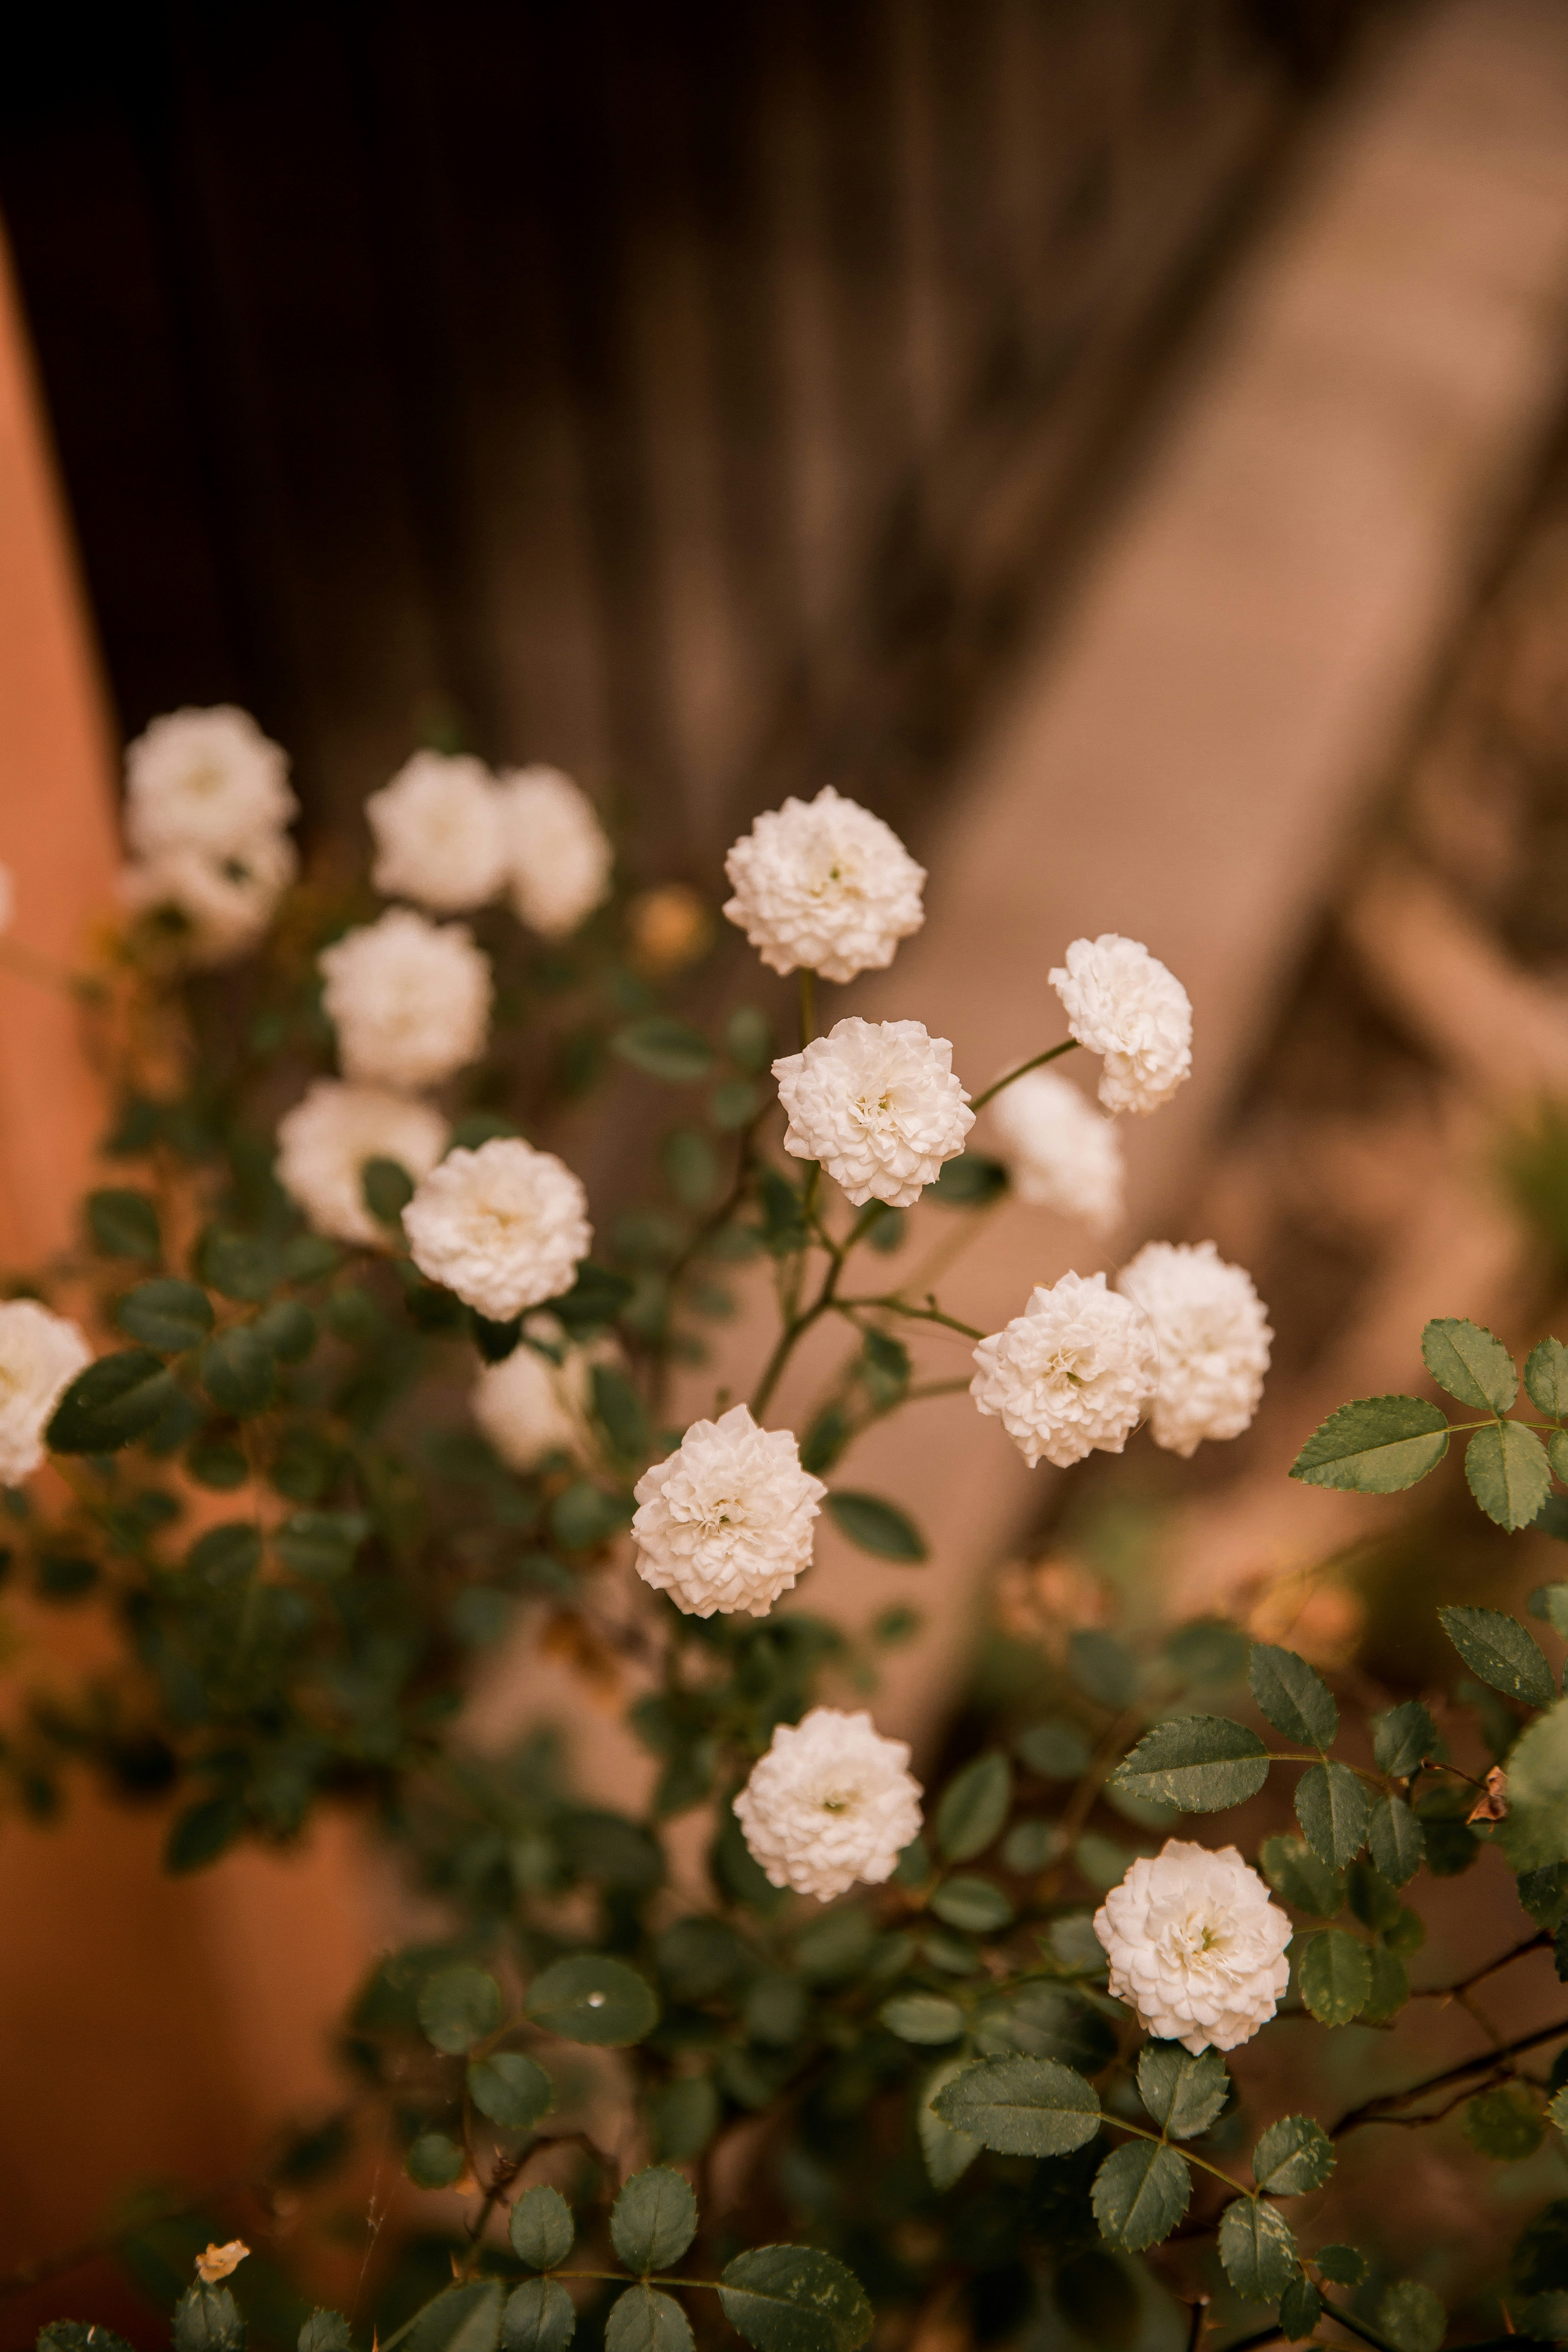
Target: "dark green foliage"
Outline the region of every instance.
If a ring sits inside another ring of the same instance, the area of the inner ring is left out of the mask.
[[[1492,1609],[1453,1606],[1437,1612],[1445,1631],[1465,1662],[1482,1682],[1533,1706],[1551,1706],[1557,1694],[1547,1660],[1531,1635],[1512,1617]]]
[[[1154,1801],[1176,1804],[1186,1811],[1222,1811],[1256,1794],[1267,1780],[1269,1767],[1264,1743],[1249,1728],[1224,1718],[1195,1715],[1173,1717],[1157,1726],[1140,1741],[1112,1776],[1113,1786]]]
[[[1184,2139],[1198,2136],[1215,2121],[1225,2104],[1230,2089],[1229,2076],[1219,2053],[1211,2047],[1195,2057],[1176,2042],[1149,2042],[1140,2053],[1137,2065],[1138,2092],[1152,2119],[1172,2138]]]
[[[1101,2165],[1093,2188],[1093,2210],[1105,2242],[1126,2252],[1138,2252],[1167,2237],[1184,2215],[1192,2191],[1189,2164],[1173,2149],[1136,2139],[1114,2151]]]
[[[530,2129],[552,2109],[555,2091],[549,2076],[537,2063],[524,2053],[500,2052],[471,2063],[466,2073],[469,2096],[479,2112],[505,2129],[516,2132]]]
[[[175,2305],[173,2319],[173,2342],[175,2352],[244,2352],[247,2331],[232,2293],[224,2285],[207,2285],[198,2281],[186,2290]]]
[[[905,1564],[921,1564],[930,1557],[925,1542],[912,1520],[896,1506],[879,1496],[837,1488],[826,1496],[826,1509],[840,1531],[858,1547],[877,1556]]]
[[[627,2269],[639,2275],[668,2270],[687,2251],[696,2231],[698,2214],[695,2194],[682,2175],[667,2167],[650,2167],[632,2175],[621,2189],[610,2214],[610,2233],[615,2251]]]
[[[1317,1672],[1294,1652],[1270,1644],[1254,1643],[1250,1655],[1249,1680],[1254,1698],[1268,1719],[1289,1740],[1324,1749],[1331,1748],[1338,1731],[1338,1708],[1331,1693]]]
[[[525,2191],[513,2204],[509,2221],[509,2236],[512,2250],[520,2260],[532,2269],[544,2271],[555,2268],[565,2261],[574,2242],[574,2225],[571,2210],[558,2190],[546,2184],[538,2184]]]
[[[98,1360],[76,1377],[66,1389],[48,1425],[47,1444],[56,1453],[77,1454],[110,1454],[150,1430],[179,1393],[160,1356],[140,1349],[121,1351]]]
[[[525,2000],[528,2014],[534,2021],[563,2039],[608,2046],[625,2046],[641,2040],[658,2021],[658,2004],[647,1980],[619,1960],[585,1955],[558,1961],[535,1979]]]
[[[1384,1494],[1398,1491],[1415,1484],[1441,1462],[1448,1444],[1448,1423],[1440,1409],[1424,1401],[1400,1394],[1356,1401],[1339,1409],[1310,1437],[1293,1464],[1290,1475],[1307,1484],[1364,1493]]]
[[[933,1826],[939,1848],[946,1860],[956,1863],[972,1859],[994,1842],[1005,1819],[1011,1799],[1012,1773],[1005,1756],[992,1750],[963,1769],[949,1784],[937,1808]]]
[[[213,1326],[214,1311],[205,1292],[195,1284],[173,1278],[143,1282],[121,1297],[115,1310],[117,1321],[127,1335],[150,1349],[164,1354],[177,1354],[198,1344]]]
[[[724,2266],[718,2295],[725,2317],[757,2352],[856,2352],[870,2335],[873,2317],[870,2305],[854,2274],[830,2254],[802,2246],[768,2246],[744,2252]]]
[[[136,1190],[109,1188],[89,1192],[84,1205],[92,1244],[105,1255],[156,1263],[162,1255],[161,1234],[156,1210],[151,1198]]]
[[[552,2279],[528,2280],[510,2294],[502,2311],[500,2337],[501,2352],[563,2352],[575,2332],[576,2310],[566,2290]]]

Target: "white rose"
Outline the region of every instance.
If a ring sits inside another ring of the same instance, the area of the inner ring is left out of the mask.
[[[566,1343],[562,1325],[552,1316],[538,1313],[526,1318],[522,1339],[504,1360],[481,1368],[469,1399],[475,1421],[501,1460],[520,1474],[532,1473],[553,1454],[581,1458],[590,1450],[587,1425],[595,1349]],[[556,1349],[559,1361],[528,1343],[533,1338]]]
[[[456,1149],[420,1182],[403,1216],[414,1262],[429,1279],[445,1286],[484,1318],[500,1323],[571,1288],[577,1264],[593,1243],[585,1192],[579,1179],[557,1158],[517,1139],[494,1139],[476,1150]]]
[[[174,847],[123,869],[120,880],[121,898],[133,913],[173,914],[181,924],[184,951],[192,964],[211,969],[250,953],[265,936],[281,896],[296,877],[297,859],[292,841],[283,833],[266,833],[220,856],[202,846]]]
[[[415,754],[384,787],[365,801],[365,814],[376,848],[371,880],[377,890],[447,914],[479,908],[496,895],[507,875],[507,838],[502,799],[484,765],[477,759],[425,750]]]
[[[561,939],[574,933],[611,892],[615,852],[589,797],[570,777],[549,766],[534,766],[503,775],[499,781],[513,907],[520,919],[545,939]]]
[[[366,1162],[377,1158],[395,1161],[416,1183],[439,1160],[448,1134],[446,1119],[427,1106],[385,1091],[322,1079],[312,1084],[306,1096],[279,1120],[277,1176],[284,1191],[303,1210],[314,1232],[356,1245],[387,1249],[395,1236],[371,1213],[363,1198],[363,1175]]]
[[[167,852],[198,848],[217,858],[253,851],[259,836],[282,830],[297,812],[298,804],[287,782],[289,760],[282,749],[264,736],[250,715],[229,705],[208,709],[184,709],[154,720],[127,749],[125,827],[130,846],[137,857],[153,862]]]
[[[749,1849],[772,1885],[830,1901],[858,1881],[879,1885],[891,1874],[900,1853],[920,1832],[921,1788],[907,1769],[910,1752],[907,1743],[879,1736],[867,1711],[851,1714],[819,1706],[795,1727],[780,1724],[733,1805]]]
[[[763,1616],[811,1563],[813,1528],[826,1486],[801,1468],[795,1438],[787,1431],[763,1431],[741,1403],[715,1421],[700,1421],[688,1429],[678,1451],[643,1475],[635,1490],[639,1507],[633,1521],[638,1572],[651,1587],[668,1591],[684,1612],[705,1618],[719,1611]]]
[[[763,814],[728,853],[725,869],[735,895],[723,906],[724,916],[740,927],[771,969],[784,975],[803,967],[836,982],[847,982],[863,971],[889,966],[900,940],[919,929],[924,920],[921,893],[926,876],[886,824],[827,785],[808,803],[790,797],[780,810]]]
[[[795,1157],[820,1161],[856,1206],[874,1198],[899,1208],[913,1203],[948,1160],[961,1153],[974,1119],[966,1094],[952,1069],[952,1045],[912,1021],[874,1024],[850,1016],[797,1054],[774,1061],[773,1070],[789,1121],[784,1148]]]
[[[1067,1010],[1070,1033],[1079,1045],[1102,1057],[1099,1099],[1109,1111],[1149,1112],[1165,1103],[1191,1073],[1191,1003],[1182,984],[1140,943],[1111,933],[1092,940],[1079,939],[1068,948],[1065,968],[1053,969],[1048,977]]]
[[[1273,1335],[1263,1305],[1246,1270],[1221,1260],[1212,1241],[1194,1245],[1149,1243],[1119,1276],[1117,1287],[1141,1307],[1152,1327],[1159,1351],[1159,1385],[1150,1422],[1155,1444],[1187,1457],[1204,1439],[1234,1439],[1249,1425],[1260,1402]]]
[[[1026,1312],[976,1346],[971,1393],[982,1412],[999,1417],[1032,1467],[1043,1457],[1063,1468],[1098,1449],[1118,1453],[1153,1400],[1158,1378],[1158,1357],[1152,1330],[1136,1305],[1107,1288],[1103,1273],[1085,1278],[1068,1271],[1053,1286],[1037,1286]]]
[[[492,995],[489,963],[463,924],[435,925],[408,908],[394,908],[371,925],[353,929],[321,953],[324,1009],[335,1026],[343,1070],[349,1080],[411,1091],[440,1082],[484,1052]]]
[[[1286,1953],[1293,1925],[1234,1846],[1213,1852],[1192,1843],[1171,1839],[1157,1856],[1138,1858],[1095,1916],[1093,1927],[1110,1959],[1110,1991],[1134,2010],[1143,2029],[1161,2039],[1177,2041],[1195,2056],[1210,2046],[1227,2052],[1248,2040],[1272,2017],[1289,1979]]]
[[[1022,1202],[1080,1219],[1098,1231],[1108,1231],[1121,1220],[1123,1203],[1123,1165],[1121,1141],[1113,1120],[1094,1110],[1072,1082],[1047,1068],[1016,1078],[994,1099],[992,1113],[999,1154],[1008,1168],[1014,1187]]]
[[[44,1433],[67,1386],[92,1360],[92,1351],[78,1325],[27,1298],[0,1303],[0,1485],[16,1487],[45,1460]]]

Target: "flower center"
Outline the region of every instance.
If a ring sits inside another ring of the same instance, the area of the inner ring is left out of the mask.
[[[221,790],[224,779],[221,768],[209,762],[192,767],[186,773],[184,781],[186,790],[194,798],[212,797]]]

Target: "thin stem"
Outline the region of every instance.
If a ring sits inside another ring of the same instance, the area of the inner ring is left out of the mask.
[[[971,1100],[971,1108],[976,1113],[989,1101],[1020,1077],[1074,1049],[1079,1041],[1070,1038],[1041,1053],[1005,1074]]]
[[[1175,2151],[1186,2160],[1219,2180],[1237,2195],[1256,2200],[1259,2193],[1258,2188],[1241,2182],[1193,2152],[1190,2147],[1184,2146]],[[1160,2133],[1124,2120],[1117,2116],[1106,2112],[1101,2116],[1104,2124],[1160,2146],[1171,2146],[1167,2137]]]
[[[545,2274],[554,2278],[605,2282],[631,2286],[639,2284],[707,2289],[718,2292],[721,2281],[654,2273],[632,2275],[628,2273],[590,2270],[555,2269]]]
[[[1321,2286],[1319,2291],[1324,2312],[1340,2325],[1382,2352],[1393,2352],[1387,2339],[1321,2294]]]
[[[1542,1929],[1454,1984],[1412,1990],[1411,1998],[1456,1998],[1531,1951],[1551,1946],[1554,1938],[1550,1931]]]
[[[835,1289],[843,1263],[843,1252],[835,1249],[819,1295],[803,1313],[791,1315],[775,1346],[749,1406],[753,1417],[759,1420],[768,1405],[787,1362],[800,1339],[822,1315],[836,1305]]]
[[[986,1336],[983,1331],[948,1316],[931,1303],[923,1307],[911,1306],[899,1297],[890,1295],[838,1300],[832,1302],[842,1311],[851,1312],[863,1309],[875,1308],[899,1314],[910,1318],[931,1321],[953,1330],[977,1342]]]
[[[1498,2070],[1500,2061],[1568,2035],[1568,2018],[1520,2037],[1500,2048],[1441,2072],[1400,2092],[1383,2095],[1351,2111],[1329,2130],[1333,2139],[1372,2122],[1399,2122],[1409,2120],[1389,2111],[1403,2106],[1428,2094]]]

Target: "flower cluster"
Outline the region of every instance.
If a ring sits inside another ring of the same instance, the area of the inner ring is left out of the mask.
[[[971,1393],[982,1413],[999,1417],[1032,1467],[1043,1457],[1061,1468],[1098,1449],[1119,1453],[1153,1401],[1158,1379],[1158,1353],[1149,1322],[1133,1302],[1108,1288],[1101,1272],[1086,1278],[1068,1271],[1052,1286],[1037,1286],[1024,1313],[976,1346]]]
[[[868,1712],[849,1714],[818,1706],[795,1726],[780,1724],[733,1805],[749,1849],[772,1885],[830,1901],[858,1881],[879,1885],[890,1876],[900,1853],[920,1832],[921,1788],[909,1770],[909,1745],[877,1734]]]
[[[1181,1840],[1169,1840],[1156,1857],[1139,1857],[1094,1916],[1094,1929],[1110,1959],[1110,1991],[1134,2010],[1144,2031],[1198,2054],[1210,2046],[1228,2051],[1251,2038],[1274,2014],[1290,1975],[1285,1952],[1293,1933],[1289,1918],[1271,1900],[1268,1887],[1233,1845],[1215,1852]]]
[[[131,911],[171,917],[191,962],[217,965],[247,953],[260,940],[298,866],[287,828],[299,806],[288,782],[288,757],[240,709],[184,709],[156,719],[127,748],[124,826],[132,858],[121,877],[121,894]]]
[[[520,919],[549,940],[574,933],[609,893],[613,863],[612,847],[588,796],[561,771],[538,766],[495,776],[474,757],[421,751],[365,806],[375,845],[373,882],[379,890],[443,914],[476,909],[506,891]]]
[[[645,1474],[635,1489],[639,1507],[633,1522],[639,1573],[651,1587],[668,1591],[682,1612],[706,1619],[719,1610],[763,1616],[811,1563],[813,1528],[826,1486],[802,1468],[793,1433],[759,1428],[744,1403],[731,1408],[717,1422],[699,1421],[689,1428],[678,1451]]]

